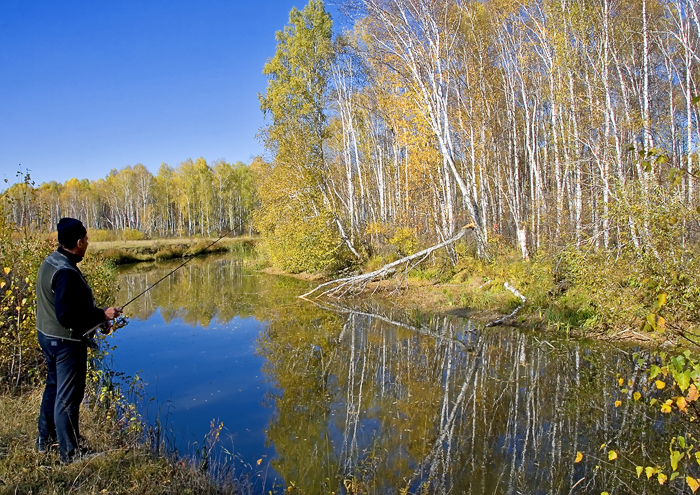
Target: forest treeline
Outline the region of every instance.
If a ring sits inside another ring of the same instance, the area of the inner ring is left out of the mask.
[[[255,190],[250,167],[240,162],[233,164],[220,160],[210,165],[202,158],[194,160],[188,159],[173,167],[163,163],[155,176],[144,165],[127,166],[120,170],[113,169],[105,178],[94,181],[73,178],[62,184],[54,181],[34,186],[29,174],[18,174],[22,180],[8,188],[4,195],[13,222],[20,227],[29,226],[47,231],[54,230],[60,217],[69,216],[81,219],[90,230],[109,230],[141,234],[151,237],[191,236],[199,234],[204,236],[232,231],[238,235],[248,232],[250,225],[249,220],[255,204]]]
[[[258,178],[261,203],[256,224],[282,263],[290,257],[290,247],[300,246],[308,251],[286,264],[302,270],[338,257],[337,246],[344,244],[347,258],[354,259],[401,232],[432,243],[449,238],[462,226],[474,221],[473,241],[478,255],[488,257],[489,243],[496,237],[518,247],[524,257],[545,247],[590,244],[603,248],[624,248],[661,255],[655,217],[673,217],[677,224],[658,226],[665,232],[678,227],[679,242],[695,241],[693,208],[698,196],[698,161],[699,3],[686,0],[577,1],[559,0],[361,0],[345,3],[354,27],[334,36],[331,19],[320,0],[313,0],[301,11],[293,9],[288,26],[277,34],[277,51],[264,67],[270,81],[260,103],[271,123],[262,133],[271,159]],[[315,248],[317,259],[309,259],[308,246]]]
[[[343,4],[351,24],[344,30],[335,29],[322,0],[311,0],[303,10],[292,9],[287,27],[277,33],[277,50],[263,67],[269,86],[258,98],[269,123],[259,133],[268,153],[248,165],[186,160],[174,168],[163,164],[155,177],[141,165],[127,167],[95,182],[73,180],[31,188],[48,214],[42,221],[51,226],[63,214],[82,218],[90,228],[135,229],[153,237],[256,229],[273,264],[292,271],[332,268],[366,260],[389,244],[403,255],[450,238],[466,224],[475,224],[469,239],[478,257],[489,258],[493,242],[515,246],[523,257],[556,247],[588,245],[662,259],[677,241],[684,249],[695,244],[697,233],[699,110],[697,93],[700,80],[700,5],[692,0],[527,0],[359,0]],[[12,202],[14,220],[20,225],[38,218],[25,201]],[[25,197],[28,183],[12,186],[6,196]]]

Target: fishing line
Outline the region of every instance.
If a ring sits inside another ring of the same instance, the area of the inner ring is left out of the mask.
[[[180,265],[174,269],[150,286],[133,298],[119,308],[121,310],[143,295],[178,270],[194,259],[194,255]],[[202,251],[203,252],[205,251],[225,237],[232,233],[236,229],[233,229],[228,232],[222,235],[217,239],[213,242],[206,246]]]

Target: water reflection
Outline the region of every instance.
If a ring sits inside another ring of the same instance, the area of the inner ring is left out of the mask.
[[[260,341],[261,354],[266,358],[265,373],[276,383],[275,410],[266,438],[275,445],[277,456],[272,465],[286,480],[293,481],[305,493],[325,493],[343,486],[349,491],[380,492],[407,490],[411,493],[615,493],[655,493],[665,489],[655,480],[637,479],[633,462],[623,458],[609,462],[608,449],[633,455],[653,465],[666,462],[669,441],[678,424],[632,400],[615,407],[615,400],[622,398],[617,375],[636,377],[629,353],[618,348],[574,342],[548,342],[541,337],[506,328],[476,330],[469,322],[447,317],[433,317],[429,321],[411,325],[403,314],[390,315],[384,308],[335,308],[336,313],[310,322],[298,316],[272,321]],[[574,463],[578,451],[585,453],[582,462]]]
[[[271,385],[261,372],[264,360],[256,354],[257,339],[273,311],[285,311],[285,306],[302,304],[293,296],[307,285],[299,281],[245,272],[237,260],[218,257],[194,260],[137,299],[125,309],[129,324],[112,335],[108,342],[116,347],[111,353],[112,367],[129,375],[138,374],[145,383],[144,397],[154,397],[156,401],[140,403],[140,412],[153,424],[159,420],[164,424],[169,447],[184,455],[194,455],[206,444],[205,437],[210,431],[212,420],[225,425],[213,455],[216,460],[234,463],[234,474],[252,473],[260,491],[263,486],[256,459],[270,459],[275,449],[265,446],[265,430],[271,410],[263,405]],[[177,267],[179,263],[134,265],[121,271],[118,303],[130,300]]]
[[[637,402],[624,400],[619,408],[613,405],[621,396],[617,375],[636,378],[628,350],[576,341],[546,341],[549,337],[507,328],[476,329],[469,321],[451,317],[409,315],[376,302],[358,301],[348,305],[317,305],[296,298],[307,286],[297,280],[250,273],[232,259],[195,261],[130,306],[132,321],[120,334],[114,362],[143,369],[146,382],[157,376],[159,396],[177,404],[172,420],[185,422],[192,438],[201,438],[214,418],[222,419],[236,441],[233,446],[254,469],[256,458],[270,459],[274,474],[303,493],[471,493],[656,493],[663,489],[655,480],[637,479],[633,462],[624,457],[608,462],[608,448],[624,453],[642,452],[652,466],[668,458],[668,440],[679,426]],[[139,273],[133,271],[123,274],[121,300],[128,300],[166,273],[170,267]],[[148,342],[159,339],[149,355],[133,358],[139,347],[125,337],[129,332]],[[188,397],[211,394],[217,399],[194,407]],[[249,488],[260,493],[275,489],[261,479]],[[578,451],[585,453],[582,462],[574,463]],[[177,418],[178,407],[189,413]]]

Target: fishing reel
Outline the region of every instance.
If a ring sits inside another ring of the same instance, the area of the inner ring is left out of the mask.
[[[125,316],[121,315],[111,321],[111,325],[108,321],[100,325],[99,325],[86,334],[88,347],[94,351],[99,350],[99,345],[98,340],[103,340],[105,337],[98,337],[96,330],[99,329],[99,333],[105,336],[111,334],[115,330],[122,328],[128,324],[128,320]]]
[[[101,334],[107,335],[114,331],[124,327],[128,324],[128,320],[125,316],[121,315],[111,321],[112,324],[106,323],[101,326]]]
[[[123,315],[120,315],[112,321],[112,326],[111,330],[113,331],[124,327],[128,324],[129,321],[127,317]]]
[[[125,327],[128,323],[128,319],[125,316],[121,315],[116,318],[110,321],[112,323],[106,322],[98,326],[100,333],[104,335],[108,335],[115,330]]]

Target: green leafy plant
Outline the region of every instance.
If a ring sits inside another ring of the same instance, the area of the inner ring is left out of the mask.
[[[640,353],[634,353],[633,358],[641,375],[636,379],[617,377],[622,399],[615,402],[615,406],[619,407],[624,400],[640,403],[663,414],[674,415],[686,425],[684,434],[673,437],[669,444],[669,455],[667,459],[654,459],[654,465],[642,462],[635,467],[638,478],[645,474],[648,479],[655,477],[661,485],[679,479],[676,483],[686,484],[694,493],[700,486],[700,479],[697,474],[700,463],[700,394],[700,360],[687,349],[679,353],[668,353],[660,351],[645,356]],[[641,452],[631,452],[627,455],[632,459],[640,457]]]

